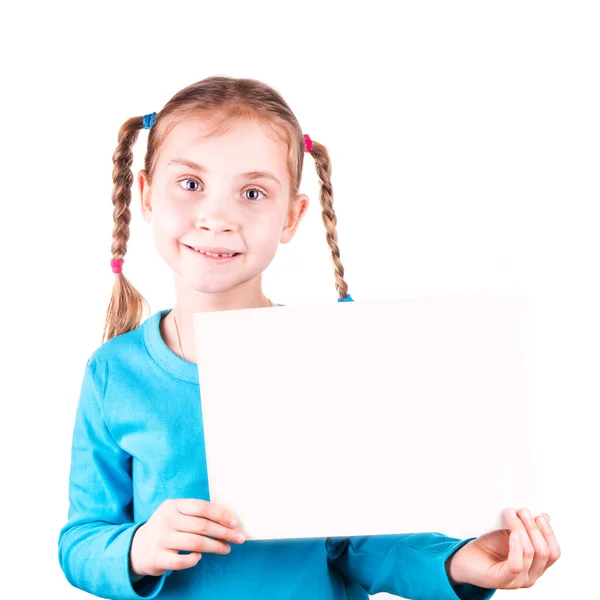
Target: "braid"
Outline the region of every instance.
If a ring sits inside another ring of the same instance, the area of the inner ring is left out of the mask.
[[[321,185],[320,201],[322,208],[322,216],[326,231],[326,239],[330,249],[333,262],[335,269],[335,286],[341,300],[348,295],[348,286],[344,279],[344,268],[341,261],[339,248],[337,242],[337,229],[336,231],[337,220],[333,206],[333,192],[331,184],[331,164],[328,152],[324,146],[312,140],[312,147],[309,153],[314,157],[317,172]]]
[[[112,234],[113,238],[111,249],[113,259],[123,259],[127,251],[127,245],[130,235],[131,212],[129,207],[131,202],[131,189],[134,178],[131,168],[133,160],[133,146],[143,125],[143,117],[135,117],[127,120],[119,130],[117,147],[112,157],[114,166],[112,176],[114,184],[112,200],[114,206],[113,215],[114,225]],[[121,271],[116,276],[111,298],[107,311],[103,336],[103,342],[134,329],[142,322],[144,305],[149,310],[148,303],[126,278]]]

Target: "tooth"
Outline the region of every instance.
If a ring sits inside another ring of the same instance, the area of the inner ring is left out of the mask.
[[[233,257],[234,253],[225,254],[221,254],[213,253],[201,250],[197,250],[198,252],[211,257]]]

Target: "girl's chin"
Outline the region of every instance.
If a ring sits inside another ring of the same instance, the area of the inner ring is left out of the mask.
[[[207,285],[206,280],[202,281],[185,279],[185,281],[191,289],[191,291],[206,294],[224,294],[236,288],[240,284],[236,282],[226,282],[218,283],[214,282],[211,284]]]
[[[219,277],[212,273],[205,273],[200,276],[197,272],[192,274],[184,270],[179,272],[180,278],[184,283],[185,287],[189,288],[192,293],[196,292],[204,294],[226,294],[247,283],[257,276],[251,275],[238,274],[232,277]]]

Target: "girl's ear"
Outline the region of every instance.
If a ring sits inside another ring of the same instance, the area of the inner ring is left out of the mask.
[[[147,223],[151,223],[152,211],[150,195],[150,190],[145,170],[141,169],[139,172],[137,178],[139,191],[140,195],[142,215],[144,219]]]
[[[308,196],[304,194],[298,194],[292,202],[292,206],[290,207],[285,225],[281,233],[280,240],[281,243],[288,243],[294,236],[298,226],[308,208],[309,202]]]

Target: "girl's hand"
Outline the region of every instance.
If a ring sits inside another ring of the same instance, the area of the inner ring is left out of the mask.
[[[246,537],[235,527],[234,516],[217,504],[197,499],[168,499],[161,504],[146,523],[137,529],[133,537],[130,553],[130,569],[133,574],[142,576],[147,575],[158,576],[169,570],[181,570],[195,566],[199,561],[203,552],[226,554],[232,549],[229,544],[213,539],[207,536],[242,544]],[[178,554],[179,550],[192,552],[189,554]]]
[[[506,589],[529,588],[560,557],[560,550],[553,531],[549,523],[549,517],[543,513],[535,519],[527,509],[522,509],[517,512],[509,508],[504,514],[509,529],[491,531],[467,543],[448,559],[446,567],[450,581],[453,585],[467,583],[490,589]]]

